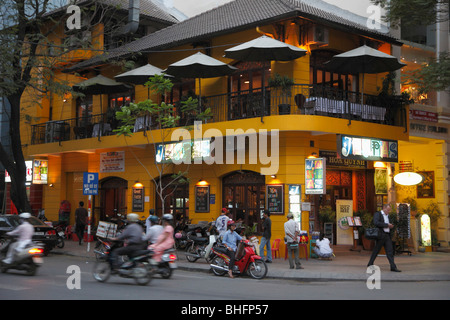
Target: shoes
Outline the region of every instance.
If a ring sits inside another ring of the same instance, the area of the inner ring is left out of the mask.
[[[272,261],[270,260],[265,260],[266,263],[272,263]]]
[[[297,266],[296,269],[305,269],[301,266]]]
[[[391,267],[391,271],[394,272],[401,272],[401,270],[397,269],[398,268],[392,269]]]

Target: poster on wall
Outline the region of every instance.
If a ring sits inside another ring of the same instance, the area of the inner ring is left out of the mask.
[[[305,194],[326,194],[326,169],[325,158],[316,158],[314,159],[305,159]]]
[[[375,194],[387,194],[388,192],[388,188],[387,184],[388,180],[387,169],[375,168],[374,179],[375,190]]]
[[[301,213],[302,209],[301,196],[301,185],[290,185],[288,186],[289,190],[289,212],[293,214],[294,216],[294,221],[296,221],[300,223],[301,226]]]
[[[417,198],[433,198],[435,197],[434,192],[434,171],[424,171],[420,172],[417,172],[422,175],[424,179],[421,183],[417,185]]]
[[[26,171],[26,182],[31,182],[33,178],[33,161],[27,161],[29,160],[25,161]],[[11,182],[11,178],[6,169],[5,172],[5,182]]]
[[[353,245],[353,231],[348,222],[348,217],[353,217],[353,200],[336,199],[336,220],[337,224],[336,231],[337,231],[336,236],[336,240],[338,245]]]
[[[210,187],[208,186],[195,186],[195,212],[203,213],[205,212],[209,212],[210,210],[210,206],[209,208],[210,202]]]
[[[33,160],[33,178],[32,183],[35,184],[47,184],[48,182],[48,160]]]
[[[398,140],[389,140],[365,137],[342,135],[337,134],[337,149],[339,157],[346,159],[367,160],[389,162],[398,162]]]
[[[132,210],[135,212],[144,212],[144,203],[145,195],[144,188],[137,188],[133,187],[132,190]]]
[[[124,172],[125,170],[125,152],[123,151],[117,151],[115,152],[111,152],[101,153],[100,156],[100,172],[102,173],[113,172]]]

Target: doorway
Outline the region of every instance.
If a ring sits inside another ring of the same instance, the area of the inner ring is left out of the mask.
[[[257,232],[261,232],[261,219],[262,213],[265,207],[265,177],[256,172],[239,170],[224,177],[222,182],[223,184],[223,207],[227,207],[230,212],[233,220],[251,227],[256,223],[257,225]]]
[[[100,207],[95,209],[100,209],[100,220],[108,220],[112,218],[116,218],[118,214],[125,216],[127,215],[127,204],[126,199],[128,184],[127,180],[121,178],[115,177],[108,177],[101,180],[100,183],[99,193],[100,199],[99,198]]]

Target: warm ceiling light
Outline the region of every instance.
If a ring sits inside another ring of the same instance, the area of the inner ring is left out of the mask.
[[[142,188],[143,186],[143,184],[137,181],[133,186],[133,187],[138,188]]]
[[[314,159],[317,158],[317,154],[318,153],[314,152],[306,158],[310,159]]]
[[[208,185],[208,182],[202,179],[200,179],[197,184],[199,186],[204,186]]]
[[[394,176],[394,179],[395,183],[402,185],[409,186],[417,185],[423,181],[423,176],[417,173],[413,172],[403,172]]]
[[[374,168],[384,168],[382,169],[386,168],[386,166],[384,162],[382,162],[376,161],[374,164]]]

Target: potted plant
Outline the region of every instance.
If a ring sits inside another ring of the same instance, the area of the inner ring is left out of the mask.
[[[287,76],[283,76],[277,73],[273,76],[273,77],[269,78],[269,86],[275,88],[276,88],[281,90],[281,95],[283,103],[279,104],[279,114],[290,114],[290,106],[289,99],[291,95],[291,91],[290,90],[292,85],[294,85],[294,80],[291,78]]]
[[[406,197],[408,198],[404,198],[402,202],[410,204],[410,212],[411,216],[417,218],[418,212],[418,207],[416,199],[411,197]]]
[[[325,206],[321,206],[320,205],[318,218],[321,231],[324,231],[324,224],[327,223],[336,223],[336,212],[332,210],[331,206],[327,205]]]
[[[366,229],[368,228],[372,228],[374,227],[373,220],[373,215],[366,210],[361,210],[360,214],[362,226],[360,229],[362,243],[364,250],[373,250],[374,245],[375,241],[365,238],[364,234]]]

